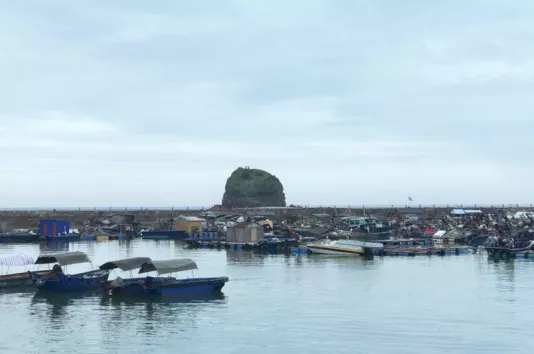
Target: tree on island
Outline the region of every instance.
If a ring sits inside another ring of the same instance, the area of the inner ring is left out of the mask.
[[[248,167],[242,168],[240,167],[234,171],[227,180],[222,202],[223,207],[229,208],[258,207],[272,206],[285,207],[286,205],[285,196],[282,183],[275,176],[265,171],[257,169],[251,169]]]

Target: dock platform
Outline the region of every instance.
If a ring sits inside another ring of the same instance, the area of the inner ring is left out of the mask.
[[[399,246],[395,247],[386,247],[376,250],[375,255],[380,257],[387,256],[435,256],[458,255],[464,255],[472,252],[476,252],[476,250],[466,247],[445,248],[425,247],[404,247]],[[311,253],[307,247],[291,247],[290,252],[293,255],[307,254]],[[534,254],[532,256],[534,259]]]
[[[526,251],[516,252],[514,255],[515,258],[518,259],[523,259],[525,258],[530,259],[534,259],[534,251],[530,250],[532,251]]]
[[[424,255],[429,256],[435,256],[458,255],[464,255],[470,253],[470,251],[475,252],[477,251],[471,248],[463,247],[444,248],[428,247],[386,247],[377,252],[377,256],[420,256]]]

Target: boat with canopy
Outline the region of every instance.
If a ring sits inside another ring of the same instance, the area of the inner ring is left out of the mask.
[[[136,269],[140,269],[143,264],[152,261],[150,257],[135,257],[131,258],[113,261],[107,262],[101,265],[98,269],[113,271],[118,269],[124,272],[129,272],[131,278],[124,279],[119,276],[112,280],[108,280],[104,286],[106,288],[113,284],[123,284],[126,282],[133,282],[141,280],[145,278],[133,277],[132,271]]]
[[[119,269],[123,271],[131,271],[140,268],[144,263],[151,262],[151,258],[147,257],[134,257],[132,258],[124,259],[113,261],[107,262],[99,267],[102,270],[110,270]]]
[[[226,277],[192,278],[178,279],[174,277],[162,277],[162,275],[169,275],[175,273],[198,269],[196,263],[190,259],[173,259],[169,260],[152,260],[141,264],[138,274],[146,274],[152,272],[156,272],[158,276],[154,277],[148,276],[144,278],[137,278],[126,281],[119,280],[110,283],[107,289],[108,295],[147,296],[173,297],[182,296],[187,296],[216,293],[220,292],[223,286],[230,280]]]
[[[70,265],[85,263],[92,263],[85,252],[75,251],[72,252],[48,253],[42,254],[38,257],[34,264],[55,264],[49,273],[39,278],[33,272],[29,272],[38,290],[43,290],[55,292],[71,292],[100,289],[107,279],[111,270],[92,270],[87,272],[71,275],[64,273],[62,267],[66,267]]]

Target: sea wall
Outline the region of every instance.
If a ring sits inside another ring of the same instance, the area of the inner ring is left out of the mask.
[[[37,228],[40,219],[61,219],[70,220],[72,228],[78,228],[87,225],[94,225],[117,217],[121,215],[131,215],[144,226],[156,226],[163,223],[170,218],[180,215],[201,215],[209,210],[184,208],[168,209],[136,209],[124,208],[122,209],[94,210],[10,210],[0,211],[0,221],[5,231],[20,228]],[[456,205],[454,206],[391,206],[325,207],[300,207],[245,209],[219,210],[216,212],[255,215],[265,215],[274,219],[305,219],[311,217],[315,214],[342,215],[353,215],[358,216],[366,214],[375,216],[392,217],[407,214],[415,214],[423,219],[450,213],[452,208],[477,209],[487,213],[495,214],[500,212],[513,213],[517,211],[534,211],[534,207],[530,205],[508,205],[496,206]]]

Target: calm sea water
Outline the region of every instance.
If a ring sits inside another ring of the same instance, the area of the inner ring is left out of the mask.
[[[106,261],[136,256],[149,256],[155,259],[185,257],[194,259],[200,267],[195,276],[228,276],[230,280],[223,290],[223,298],[195,302],[103,300],[99,297],[61,296],[42,296],[33,292],[0,294],[0,354],[29,353],[223,353],[530,353],[534,353],[534,342],[530,340],[534,323],[534,262],[526,260],[502,261],[497,263],[488,260],[484,253],[464,256],[401,258],[380,258],[370,261],[355,258],[323,256],[264,256],[241,251],[187,250],[180,242],[135,240],[131,242],[73,243],[68,246],[70,250],[86,251],[96,266]],[[1,245],[1,256],[23,253],[37,257],[42,245]],[[69,273],[87,270],[90,265],[78,265],[68,268]]]

